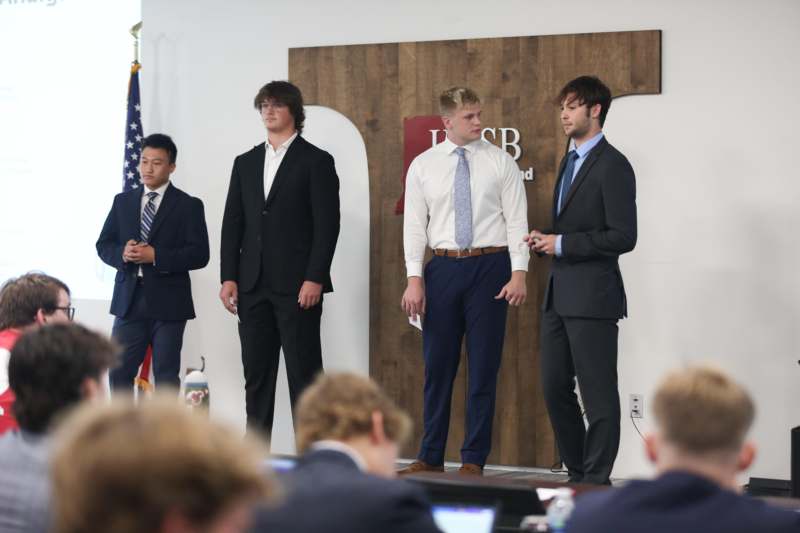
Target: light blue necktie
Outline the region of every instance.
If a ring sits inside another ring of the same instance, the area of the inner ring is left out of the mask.
[[[576,160],[579,158],[578,154],[575,150],[571,150],[568,155],[564,170],[561,177],[561,182],[558,206],[558,213],[560,213],[567,198],[568,193],[572,184]]]
[[[140,240],[144,243],[148,242],[149,235],[156,212],[155,207],[155,199],[158,194],[157,192],[147,192],[148,200],[142,213],[140,233]]]
[[[455,150],[459,158],[455,173],[454,190],[455,232],[455,241],[460,249],[469,249],[473,239],[472,224],[471,187],[470,186],[470,173],[468,163],[465,156],[465,148],[459,147]]]

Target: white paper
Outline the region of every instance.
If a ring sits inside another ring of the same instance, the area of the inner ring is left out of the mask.
[[[541,501],[551,500],[556,494],[558,489],[552,488],[537,488],[536,491],[538,496]]]

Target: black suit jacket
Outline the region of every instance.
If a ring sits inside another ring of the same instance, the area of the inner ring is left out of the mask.
[[[277,172],[266,200],[264,194],[264,179],[265,143],[235,158],[223,218],[221,244],[221,281],[237,281],[239,290],[245,292],[253,290],[261,275],[266,276],[266,286],[277,293],[296,294],[305,280],[322,283],[324,292],[332,292],[330,268],[338,237],[340,224],[339,201],[339,182],[332,156],[311,144],[298,135],[290,145]]]
[[[155,265],[149,264],[142,265],[145,296],[150,317],[157,320],[186,320],[195,317],[188,270],[202,269],[209,262],[209,244],[202,200],[191,196],[170,184],[165,191],[150,231],[149,242],[155,250]],[[96,245],[97,253],[105,263],[117,269],[110,312],[116,316],[124,317],[132,304],[139,264],[123,262],[122,255],[125,244],[129,239],[140,240],[141,201],[144,187],[139,188],[116,195]]]
[[[432,518],[430,507],[421,489],[406,481],[386,479],[362,472],[350,457],[337,451],[319,450],[306,453],[286,478],[286,499],[278,508],[258,511],[252,532],[302,533],[307,532],[352,533],[440,533]]]
[[[543,306],[553,305],[554,311],[563,316],[611,319],[618,319],[627,316],[627,302],[617,257],[635,248],[637,237],[637,227],[634,172],[626,157],[603,138],[590,152],[575,177],[563,205],[561,213],[557,213],[558,192],[561,182],[557,180],[553,203],[553,226],[547,233],[562,234],[562,256],[553,258],[550,278],[545,295]],[[560,163],[558,177],[562,174],[566,161],[566,156]]]
[[[707,479],[685,472],[674,471],[665,474],[652,481],[632,481],[621,488],[587,492],[577,499],[575,510],[567,524],[566,533],[677,533],[786,533],[800,531],[800,514],[768,506],[764,502],[723,489]]]

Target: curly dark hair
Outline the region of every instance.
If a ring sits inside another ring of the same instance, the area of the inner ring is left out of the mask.
[[[302,93],[298,87],[287,81],[272,81],[263,86],[258,92],[254,99],[254,105],[255,109],[260,111],[262,104],[270,100],[287,106],[294,120],[297,132],[301,134],[304,126],[305,117]]]
[[[40,272],[30,272],[21,276],[7,280],[0,289],[0,330],[11,328],[19,328],[32,324],[39,309],[53,313],[58,305],[59,290],[63,289],[69,296],[70,291],[66,284],[56,278]]]
[[[87,378],[99,380],[102,373],[114,364],[120,348],[111,340],[80,325],[71,323],[49,325],[38,328],[22,336],[13,347],[9,358],[8,369],[9,384],[16,397],[13,407],[14,414],[21,429],[35,433],[44,433],[55,418],[82,399],[82,385]]]

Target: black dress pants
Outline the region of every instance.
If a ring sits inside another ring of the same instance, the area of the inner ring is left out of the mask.
[[[320,334],[320,324],[322,309],[322,300],[314,307],[304,310],[298,304],[298,294],[280,294],[259,283],[253,291],[239,294],[238,310],[240,339],[245,380],[246,408],[248,430],[259,431],[269,438],[271,434],[274,415],[275,393],[281,347],[283,349],[292,411],[300,395],[322,369]]]
[[[598,484],[609,484],[611,471],[618,451],[620,436],[620,409],[617,372],[617,355],[618,333],[617,320],[569,317],[560,316],[549,304],[542,314],[541,327],[541,366],[544,396],[561,458],[569,471],[570,480]],[[584,422],[574,389],[576,376],[585,410],[588,426]]]

